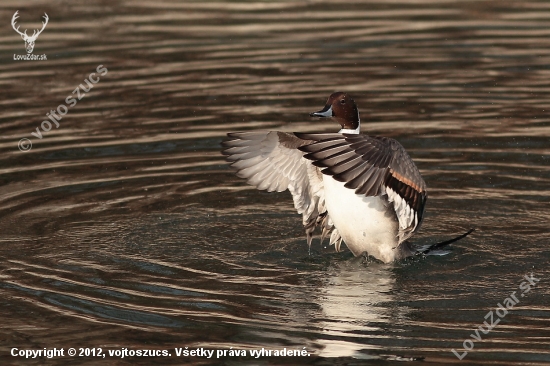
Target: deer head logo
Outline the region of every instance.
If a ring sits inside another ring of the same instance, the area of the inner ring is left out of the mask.
[[[12,18],[12,22],[11,23],[13,28],[17,33],[21,35],[22,38],[25,42],[25,46],[27,53],[32,53],[34,48],[36,39],[42,32],[45,28],[47,24],[49,19],[47,14],[44,15],[45,22],[43,22],[42,30],[34,30],[33,35],[29,36],[26,34],[27,30],[24,32],[19,31],[19,25],[16,29],[16,21],[19,16],[17,10]]]

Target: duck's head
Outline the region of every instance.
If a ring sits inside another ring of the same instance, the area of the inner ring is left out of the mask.
[[[315,112],[310,114],[311,117],[334,117],[338,121],[342,129],[338,132],[343,133],[359,133],[360,125],[360,121],[358,109],[354,100],[350,96],[343,92],[335,92],[329,96],[325,106],[321,111]]]

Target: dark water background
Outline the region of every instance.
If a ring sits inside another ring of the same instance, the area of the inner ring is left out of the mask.
[[[514,364],[529,365],[550,364],[550,232],[550,114],[550,3],[545,1],[277,1],[273,2],[109,1],[7,1],[0,4],[0,363],[5,364],[245,364],[403,364]],[[239,130],[336,131],[335,123],[308,118],[308,113],[320,109],[331,91],[346,90],[359,104],[364,132],[398,138],[416,161],[429,187],[429,198],[424,224],[414,240],[418,245],[443,240],[475,226],[476,233],[455,245],[452,255],[402,261],[393,265],[363,264],[348,252],[336,253],[315,241],[309,257],[299,214],[295,214],[288,192],[268,194],[251,188],[233,174],[218,151],[225,132]],[[101,347],[107,349],[170,349],[172,358],[65,358],[27,360],[9,356],[11,349]],[[514,307],[460,362],[451,350],[463,351],[463,342],[482,324],[487,313],[518,289],[525,275],[533,273],[540,281]],[[309,358],[176,358],[173,347],[215,349],[308,349]],[[109,70],[60,121],[60,126],[42,134],[42,140],[31,135],[58,105],[101,64]],[[34,54],[47,54],[47,61],[15,61],[12,55],[25,54],[23,41],[11,28],[10,19],[17,9],[21,28],[38,28],[45,11],[51,20],[37,40]],[[17,141],[30,138],[33,149],[21,153]]]

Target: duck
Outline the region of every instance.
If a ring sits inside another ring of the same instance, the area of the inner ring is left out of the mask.
[[[385,263],[389,263],[420,253],[407,240],[421,228],[428,194],[426,184],[414,162],[401,144],[394,139],[380,136],[372,136],[360,133],[361,123],[358,108],[353,98],[344,92],[331,93],[322,111],[310,113],[311,117],[336,119],[341,129],[336,133],[290,133],[278,131],[252,131],[228,133],[222,144],[222,153],[238,177],[246,179],[247,183],[261,190],[272,192],[290,191],[296,211],[301,215],[310,252],[314,230],[321,227],[321,243],[327,236],[337,252],[341,251],[342,241],[355,256],[371,256]]]

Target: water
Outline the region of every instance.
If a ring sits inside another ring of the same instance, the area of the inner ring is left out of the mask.
[[[44,359],[27,360],[10,356],[11,349],[100,347],[104,350],[170,349],[172,356],[154,359],[164,364],[196,363],[256,364],[415,363],[447,364],[459,361],[451,349],[461,354],[472,345],[462,364],[550,364],[549,248],[550,121],[547,110],[550,97],[550,3],[535,1],[492,2],[380,1],[179,2],[161,1],[68,3],[57,7],[40,0],[28,6],[9,0],[0,5],[5,32],[0,41],[0,101],[0,285],[2,320],[0,339],[2,364],[40,364]],[[315,241],[309,256],[300,217],[295,213],[288,192],[268,194],[249,187],[228,168],[219,152],[221,139],[229,131],[257,129],[292,131],[335,131],[339,126],[307,117],[309,112],[320,110],[331,91],[346,90],[359,104],[364,132],[398,138],[416,162],[430,188],[423,230],[413,237],[417,245],[447,239],[475,226],[476,232],[456,245],[449,256],[408,259],[395,264],[361,263],[348,252],[336,253]],[[175,347],[253,350],[306,349],[310,356],[288,358],[274,357],[176,357]],[[45,11],[50,22],[37,40],[34,54],[47,54],[47,61],[13,61],[13,54],[25,54],[23,41],[7,24],[17,9],[21,28],[38,28]],[[58,107],[94,71],[99,80],[49,132],[40,128],[48,112]],[[470,336],[514,290],[519,301],[494,329],[477,340]],[[47,364],[97,364],[97,357],[53,357]],[[152,358],[106,356],[105,363],[150,364]],[[521,298],[519,286],[531,272],[539,281]],[[21,153],[17,145],[21,137],[31,140],[32,150]],[[95,70],[101,65],[109,71],[103,75]],[[39,127],[42,139],[30,134]]]

